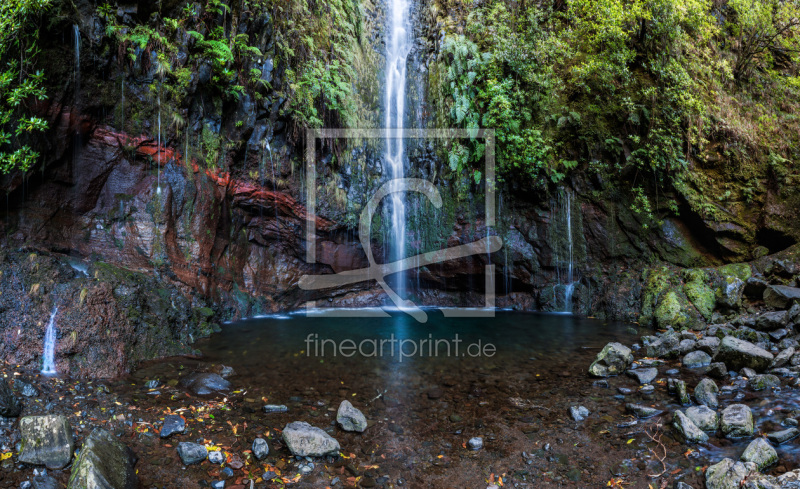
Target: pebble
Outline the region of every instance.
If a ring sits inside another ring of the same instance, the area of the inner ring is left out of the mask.
[[[266,405],[262,408],[265,413],[283,413],[288,411],[288,407],[284,405],[276,405],[268,404],[270,405]]]
[[[665,374],[668,375],[672,376],[677,375],[681,372],[680,371],[679,369],[670,369],[665,371]]]
[[[468,446],[470,450],[479,450],[483,448],[483,439],[480,437],[472,437],[468,442]]]
[[[208,452],[208,458],[209,462],[216,464],[220,464],[224,463],[225,459],[225,457],[221,451],[217,450],[216,451],[212,451]]]

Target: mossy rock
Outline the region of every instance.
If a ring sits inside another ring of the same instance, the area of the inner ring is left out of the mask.
[[[659,303],[659,299],[670,286],[670,282],[671,273],[667,267],[662,267],[645,271],[643,278],[645,286],[643,292],[642,308],[639,320],[640,324],[647,325],[651,324],[656,316],[656,308]]]
[[[719,274],[724,277],[735,277],[744,282],[745,282],[752,277],[752,269],[748,263],[734,263],[716,268]]]
[[[678,295],[673,291],[669,291],[659,303],[655,312],[655,317],[656,325],[660,328],[665,328],[671,326],[674,328],[680,328],[689,324],[689,318],[685,312]]]
[[[707,283],[709,278],[704,271],[695,269],[684,271],[684,276],[687,281],[683,287],[684,292],[688,298],[699,312],[707,321],[711,320],[712,315],[716,302],[716,295],[713,289]]]

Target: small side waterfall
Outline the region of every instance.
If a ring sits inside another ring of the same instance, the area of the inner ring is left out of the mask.
[[[387,30],[388,34],[386,59],[385,106],[386,116],[385,120],[386,140],[385,161],[388,165],[389,175],[395,182],[394,187],[399,189],[399,179],[404,178],[404,142],[401,136],[404,127],[405,113],[407,59],[411,49],[410,30],[410,0],[389,0],[390,9]],[[405,258],[406,218],[405,199],[402,191],[391,194],[391,237],[390,241],[393,245],[390,258],[393,262]],[[405,277],[402,272],[396,290],[402,298]]]
[[[572,297],[574,289],[573,264],[574,253],[573,252],[572,221],[572,216],[571,193],[568,189],[566,192],[566,203],[565,208],[567,241],[568,249],[568,260],[567,273],[565,279],[565,307],[564,312],[572,313]]]
[[[56,317],[58,310],[57,305],[53,310],[46,328],[46,330],[43,347],[43,361],[41,373],[51,375],[57,373],[55,363],[56,328]]]

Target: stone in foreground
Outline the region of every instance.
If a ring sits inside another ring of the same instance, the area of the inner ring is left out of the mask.
[[[469,449],[475,451],[479,450],[483,448],[483,439],[480,437],[473,437],[468,441],[468,445]]]
[[[184,418],[178,415],[166,415],[160,433],[160,438],[166,438],[175,433],[183,433],[185,429],[185,422]]]
[[[287,424],[283,431],[283,439],[291,453],[296,456],[303,456],[318,457],[330,454],[334,454],[340,450],[340,446],[338,442],[324,431],[305,422],[298,421]]]
[[[213,373],[195,373],[184,377],[181,381],[181,385],[196,395],[207,396],[217,394],[226,394],[231,390],[232,386],[230,382],[224,379],[220,375]]]
[[[736,338],[732,336],[726,336],[721,342],[717,353],[713,360],[724,362],[729,369],[739,370],[743,368],[751,368],[757,371],[762,371],[768,368],[772,364],[774,357],[771,353],[747,341]]]
[[[34,465],[43,465],[50,469],[59,469],[64,467],[71,461],[74,445],[71,428],[68,420],[65,416],[57,415],[46,415],[44,416],[31,416],[23,417],[20,421],[20,427],[22,439],[22,446],[19,461]]]
[[[757,374],[757,375],[749,379],[748,385],[755,391],[766,390],[764,389],[779,387],[780,385],[780,379],[776,375],[770,374]]]
[[[363,413],[352,405],[349,401],[343,400],[338,409],[336,421],[345,431],[363,432],[367,427],[367,421]]]
[[[570,406],[570,414],[574,421],[579,422],[584,421],[590,414],[589,410],[583,406]]]
[[[640,368],[636,369],[628,370],[627,375],[637,380],[641,385],[650,384],[656,378],[658,374],[658,370],[655,368]]]
[[[778,462],[778,455],[774,448],[763,438],[759,437],[752,441],[747,447],[741,457],[742,461],[755,463],[758,469],[761,470]]]
[[[769,433],[766,435],[768,440],[772,443],[777,444],[781,444],[785,442],[793,439],[800,435],[800,431],[796,428],[792,427],[787,429],[776,432]]]
[[[673,416],[673,425],[676,429],[683,437],[687,443],[702,443],[708,441],[708,435],[696,425],[693,421],[680,411],[676,411]]]
[[[633,361],[633,356],[631,350],[627,347],[617,342],[613,342],[607,344],[597,356],[596,359],[589,368],[589,373],[594,376],[599,377],[607,377],[621,374],[630,366]]]
[[[199,463],[206,459],[208,455],[208,452],[205,446],[196,443],[188,442],[182,442],[178,444],[177,451],[184,465],[190,465]]]
[[[755,467],[747,467],[743,462],[735,462],[729,458],[725,458],[720,462],[709,467],[706,471],[706,489],[740,489],[742,483]]]
[[[748,437],[753,435],[754,427],[753,413],[748,406],[741,404],[733,404],[723,410],[720,420],[721,429],[725,437],[732,438]]]
[[[717,412],[704,405],[702,406],[693,406],[686,409],[685,412],[686,416],[699,428],[704,431],[713,432],[717,430],[719,423],[719,418]]]
[[[69,480],[68,489],[82,489],[86,488],[103,489],[134,489],[138,487],[138,482],[136,472],[134,468],[135,458],[131,450],[110,433],[102,428],[96,428],[85,440]]]
[[[269,404],[262,407],[263,411],[268,414],[288,412],[288,407],[284,405],[277,405]]]

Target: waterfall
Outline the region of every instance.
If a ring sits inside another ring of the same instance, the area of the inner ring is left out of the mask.
[[[53,310],[46,328],[46,330],[43,347],[43,361],[41,373],[44,374],[53,374],[57,373],[55,365],[55,360],[56,328],[56,315],[58,311],[57,305]]]
[[[80,102],[80,87],[81,83],[80,68],[80,33],[78,25],[74,23],[73,28],[74,54],[74,61],[73,76],[74,80],[73,108],[73,112],[76,118],[75,122],[78,123]],[[71,168],[72,172],[79,157],[81,143],[81,138],[80,127],[76,127],[73,139],[73,162]]]
[[[406,86],[407,58],[411,48],[410,31],[410,0],[388,0],[390,9],[387,30],[386,78],[385,82],[386,118],[385,122],[386,136],[385,161],[388,166],[390,177],[394,180],[393,189],[399,189],[399,179],[404,178],[404,140],[400,137],[404,127]],[[392,246],[390,258],[393,262],[405,258],[406,212],[403,192],[391,193],[391,233],[390,242]],[[405,273],[401,271],[396,290],[401,297],[404,287]]]
[[[568,261],[567,267],[567,271],[565,279],[565,303],[564,312],[572,313],[572,297],[574,289],[573,264],[573,247],[571,206],[571,193],[568,189],[565,193],[566,200],[564,212],[566,221],[567,257]]]

